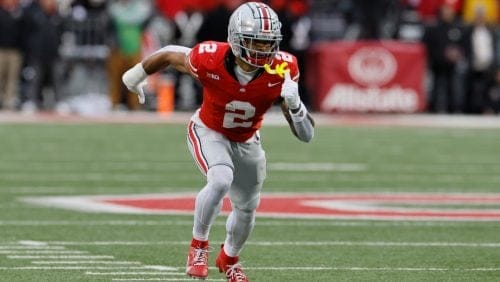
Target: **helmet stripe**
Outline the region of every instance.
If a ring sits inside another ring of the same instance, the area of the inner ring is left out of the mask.
[[[257,3],[257,7],[259,12],[261,21],[262,31],[269,32],[271,31],[271,25],[270,14],[267,6],[260,3]]]

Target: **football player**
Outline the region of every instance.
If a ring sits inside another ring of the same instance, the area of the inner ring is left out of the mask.
[[[194,216],[193,236],[187,259],[186,273],[193,278],[205,279],[208,275],[209,231],[221,208],[223,197],[228,193],[232,208],[226,224],[226,238],[216,259],[215,263],[220,272],[224,272],[228,281],[249,281],[238,261],[240,253],[254,226],[255,212],[259,204],[261,188],[266,174],[266,160],[259,133],[264,114],[275,102],[279,102],[294,135],[302,141],[309,142],[314,136],[314,122],[299,96],[297,83],[299,76],[297,61],[293,55],[278,50],[282,36],[281,24],[276,13],[267,5],[259,2],[248,2],[237,8],[230,17],[228,28],[228,42],[205,41],[198,44],[192,48],[170,45],[159,50],[130,69],[123,76],[123,82],[132,91],[138,94],[140,102],[144,102],[143,84],[149,75],[169,67],[191,75],[203,85],[203,103],[192,117],[187,128],[187,144],[196,164],[206,177],[206,184],[196,196]]]

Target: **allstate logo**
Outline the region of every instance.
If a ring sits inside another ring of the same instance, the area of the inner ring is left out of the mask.
[[[397,62],[394,56],[387,50],[381,47],[363,47],[355,52],[350,58],[348,62],[348,71],[353,80],[362,85],[367,86],[382,86],[394,78],[397,70]]]

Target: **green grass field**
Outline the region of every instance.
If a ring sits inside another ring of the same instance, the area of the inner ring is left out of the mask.
[[[188,242],[191,238],[192,215],[155,215],[90,213],[33,205],[21,201],[23,197],[78,195],[114,195],[189,192],[197,192],[205,183],[187,150],[184,125],[155,124],[15,124],[3,123],[0,129],[0,281],[181,281],[189,279],[183,274]],[[241,257],[249,278],[253,281],[500,281],[500,221],[388,220],[258,218],[255,229]],[[500,195],[500,129],[487,129],[374,127],[318,127],[314,141],[309,144],[302,143],[291,136],[288,128],[269,126],[261,131],[269,166],[264,192],[311,193],[361,192],[366,193],[455,193]],[[415,207],[427,206],[431,208],[500,210],[500,203],[457,204],[421,203]],[[224,216],[220,216],[211,231],[211,243],[215,250],[224,238]],[[299,164],[318,163],[318,169],[296,170],[277,166],[288,163]],[[322,164],[356,165],[362,169],[336,169],[334,165],[322,169]],[[223,276],[211,267],[209,280],[222,281]],[[213,264],[217,250],[209,257]]]

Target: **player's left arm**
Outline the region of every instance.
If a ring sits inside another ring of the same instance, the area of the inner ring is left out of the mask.
[[[281,106],[282,111],[286,119],[289,124],[293,134],[300,140],[304,142],[310,142],[314,135],[314,121],[307,109],[300,99],[297,81],[291,79],[289,70],[284,75],[285,79],[281,91],[281,96],[283,99]],[[296,78],[298,81],[298,76]]]

